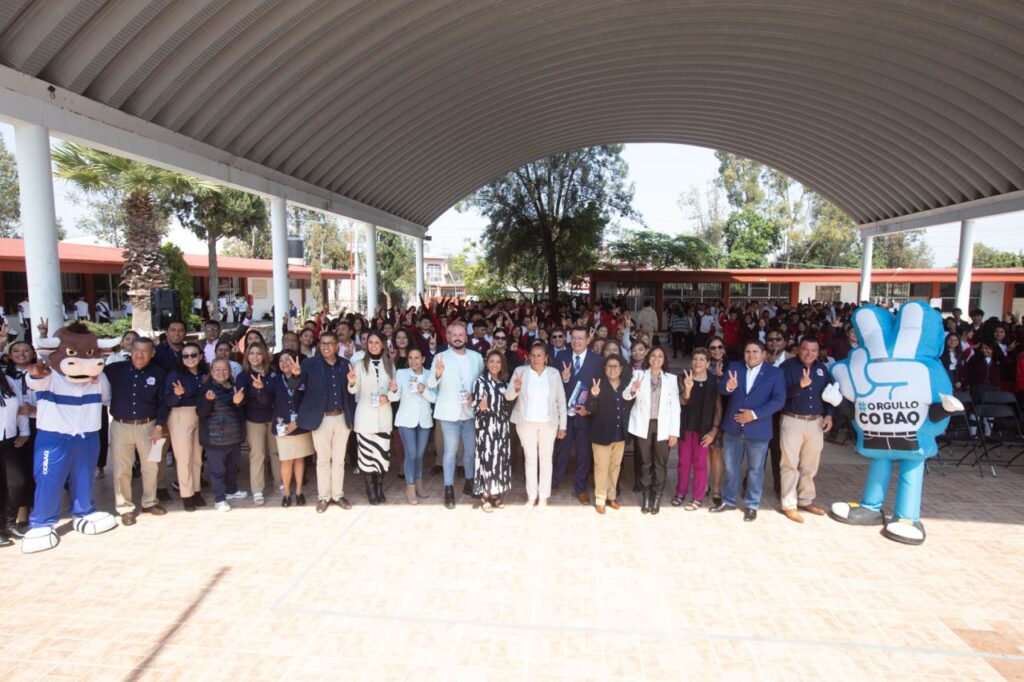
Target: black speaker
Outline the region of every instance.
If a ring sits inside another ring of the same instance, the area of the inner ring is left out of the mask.
[[[176,289],[163,288],[151,290],[151,315],[153,330],[166,330],[170,321],[180,317],[180,294]]]

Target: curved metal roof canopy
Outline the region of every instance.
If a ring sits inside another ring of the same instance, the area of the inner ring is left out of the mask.
[[[6,0],[0,4],[0,64],[244,159],[424,226],[465,195],[506,171],[548,154],[597,143],[663,141],[724,149],[768,163],[829,198],[864,224],[1024,190],[1024,4],[1018,0],[691,0],[687,1],[563,0],[278,0]]]

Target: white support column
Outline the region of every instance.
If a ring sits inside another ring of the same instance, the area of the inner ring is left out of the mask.
[[[413,238],[415,246],[415,259],[416,275],[415,284],[417,297],[424,296],[425,291],[424,274],[424,240],[421,236],[420,238]]]
[[[32,330],[44,318],[48,321],[50,336],[64,324],[56,221],[50,151],[49,132],[47,128],[33,124],[17,124],[15,128],[16,158],[19,181],[19,191],[26,274]]]
[[[284,197],[274,196],[270,199],[271,207],[272,267],[273,278],[274,332],[275,348],[280,351],[283,347],[281,327],[283,320],[287,318],[290,309],[289,292],[287,227],[287,205]]]
[[[376,256],[376,236],[377,226],[368,223],[366,226],[366,261],[365,265],[366,279],[367,317],[371,320],[376,313],[377,305],[377,298],[379,286],[378,279],[378,272]]]
[[[863,255],[858,303],[870,301],[872,263],[873,255],[873,236],[864,236],[862,239],[862,251]]]
[[[955,306],[961,309],[965,317],[969,317],[969,310],[974,241],[974,220],[963,220],[961,224],[958,267],[955,294]],[[1003,286],[1012,286],[1010,283]]]

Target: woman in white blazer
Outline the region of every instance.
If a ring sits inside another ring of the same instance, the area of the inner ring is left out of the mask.
[[[423,481],[423,455],[433,427],[432,406],[436,399],[436,392],[427,386],[428,378],[427,373],[424,369],[424,355],[419,348],[409,347],[406,358],[409,366],[405,369],[398,370],[396,378],[400,395],[400,403],[394,420],[405,452],[404,473],[406,484],[406,499],[409,504],[418,504],[418,497],[427,497]]]
[[[383,474],[387,472],[390,461],[390,444],[393,425],[393,413],[389,403],[398,400],[400,396],[393,363],[385,347],[383,337],[372,331],[367,338],[365,354],[351,365],[348,377],[348,391],[356,397],[355,423],[353,429],[357,439],[357,463],[367,482],[367,495],[371,506],[385,502],[383,491]]]
[[[530,348],[529,365],[516,368],[505,394],[506,399],[516,400],[510,420],[515,425],[525,453],[525,475],[528,498],[526,505],[544,507],[550,495],[554,441],[565,437],[567,421],[566,397],[560,373],[548,365],[548,346],[542,342],[537,342]]]
[[[14,543],[8,535],[7,516],[8,488],[6,470],[8,460],[14,457],[16,449],[27,443],[29,435],[29,420],[27,415],[21,413],[22,399],[19,385],[10,377],[0,374],[0,547],[8,546]],[[0,328],[6,337],[6,324],[0,324]]]
[[[637,437],[637,448],[642,464],[641,475],[642,513],[658,514],[666,476],[668,451],[677,444],[680,430],[680,418],[681,410],[677,377],[664,371],[665,353],[659,346],[650,351],[647,360],[648,370],[634,374],[632,385],[622,394],[625,400],[636,398],[629,419],[628,431]]]

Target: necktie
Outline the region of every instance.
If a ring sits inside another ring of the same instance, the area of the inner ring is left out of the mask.
[[[579,372],[580,368],[580,356],[576,355],[575,357],[574,364],[574,374]]]

